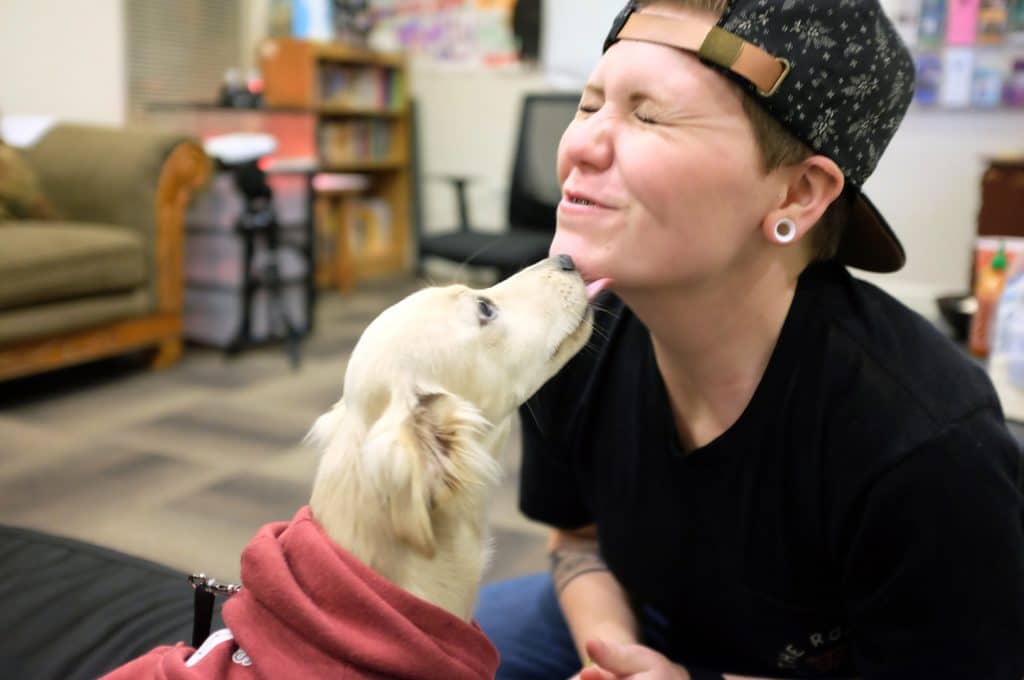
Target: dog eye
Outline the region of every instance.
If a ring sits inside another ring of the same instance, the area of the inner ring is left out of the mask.
[[[496,318],[498,310],[494,303],[486,297],[477,297],[478,311],[478,315],[481,325],[485,325]]]

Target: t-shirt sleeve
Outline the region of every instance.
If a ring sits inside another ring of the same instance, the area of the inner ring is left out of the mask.
[[[841,564],[857,667],[866,679],[926,677],[955,678],[1020,679],[1024,673],[1024,502],[1016,481],[1022,458],[1018,446],[1002,423],[996,408],[980,412],[951,426],[880,475],[845,516],[847,529],[842,532]]]
[[[572,433],[582,392],[580,376],[584,369],[581,361],[573,360],[535,394],[520,410],[522,433],[522,462],[520,474],[520,509],[529,518],[562,529],[576,529],[593,523],[592,514],[581,493],[578,479],[573,468]]]

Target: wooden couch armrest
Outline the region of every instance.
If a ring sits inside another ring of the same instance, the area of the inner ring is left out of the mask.
[[[185,141],[176,146],[167,157],[160,172],[156,196],[156,219],[155,260],[158,291],[157,309],[160,313],[179,314],[183,306],[184,276],[184,218],[192,193],[207,181],[211,172],[211,162],[200,146],[190,141]]]

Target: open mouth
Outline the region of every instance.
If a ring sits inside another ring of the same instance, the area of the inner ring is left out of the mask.
[[[564,193],[564,200],[569,204],[588,207],[603,208],[609,207],[598,201],[595,197],[575,192],[567,189]]]

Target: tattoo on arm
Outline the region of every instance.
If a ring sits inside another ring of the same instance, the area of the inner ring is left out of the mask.
[[[553,550],[549,555],[553,580],[556,591],[559,596],[571,581],[584,574],[594,572],[609,571],[608,567],[596,552],[584,551],[566,547],[561,547]]]

